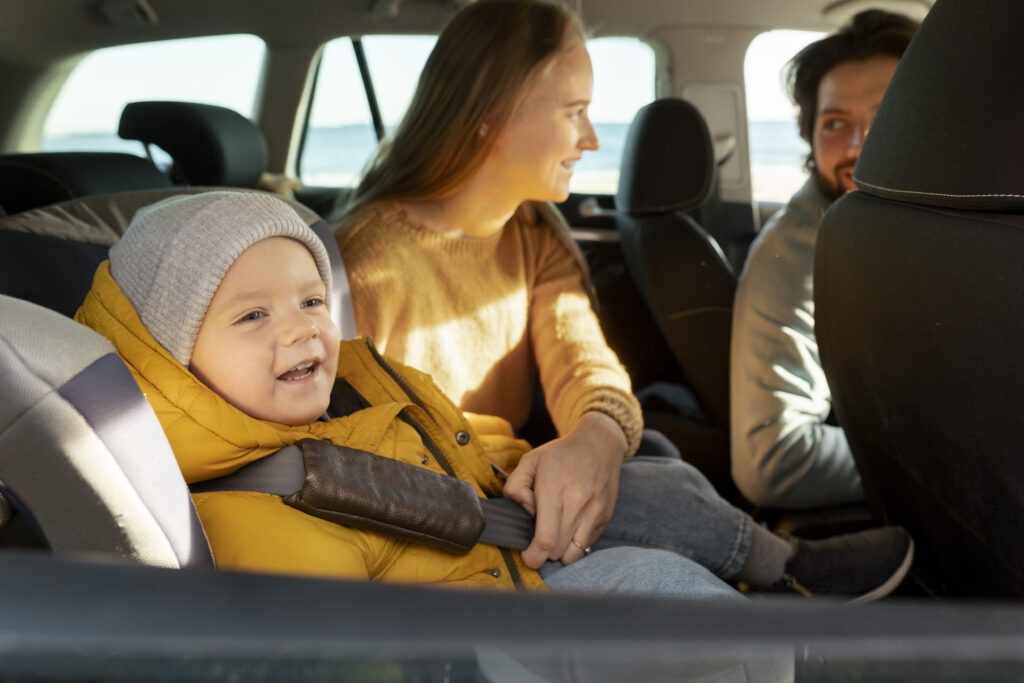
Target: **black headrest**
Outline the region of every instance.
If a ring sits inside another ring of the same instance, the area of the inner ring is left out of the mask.
[[[174,186],[169,177],[144,158],[124,153],[56,152],[0,155],[0,201],[9,215],[30,209],[80,197],[104,193],[164,188]]]
[[[632,214],[652,214],[686,210],[703,205],[714,185],[716,168],[713,141],[704,118],[693,105],[681,99],[666,98],[654,101],[639,110],[629,130],[623,152],[618,193],[615,200],[616,210]]]
[[[1024,4],[1018,0],[937,0],[902,59],[880,107],[857,164],[853,178],[859,188],[879,196],[926,205],[952,208],[1015,211],[1024,208],[1024,141],[1020,121],[1024,105],[1024,61],[1020,54],[1021,35],[1024,31]]]
[[[267,146],[262,133],[253,122],[233,110],[218,106],[185,102],[151,101],[128,103],[122,112],[118,133],[120,137],[157,145],[169,154],[187,182],[196,185],[246,187],[254,184],[267,167]]]

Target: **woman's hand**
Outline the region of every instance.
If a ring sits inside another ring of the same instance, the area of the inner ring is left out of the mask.
[[[546,560],[560,560],[566,565],[583,558],[585,549],[599,537],[611,518],[617,496],[619,473],[627,447],[627,441],[618,423],[603,413],[589,412],[584,414],[570,432],[525,454],[504,485],[504,496],[518,502],[536,518],[535,535],[529,547],[521,553],[524,562],[532,568],[539,568]]]

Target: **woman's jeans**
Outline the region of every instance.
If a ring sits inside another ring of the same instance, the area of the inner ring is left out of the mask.
[[[705,570],[723,578],[733,577],[744,564],[750,545],[754,522],[750,517],[722,499],[700,472],[677,457],[660,456],[636,456],[625,463],[621,471],[618,497],[613,516],[601,537],[592,545],[594,553],[567,567],[558,562],[548,562],[540,571],[546,583],[554,590],[581,590],[603,592],[625,592],[693,596],[719,596],[733,591]]]

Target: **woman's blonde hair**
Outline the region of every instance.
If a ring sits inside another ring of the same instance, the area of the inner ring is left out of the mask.
[[[425,65],[408,110],[392,136],[382,143],[353,196],[348,211],[384,198],[426,200],[440,199],[454,192],[478,170],[523,97],[533,75],[559,52],[572,32],[582,37],[584,32],[577,15],[564,6],[533,0],[482,0],[459,11],[442,32]],[[486,123],[487,135],[479,134]]]

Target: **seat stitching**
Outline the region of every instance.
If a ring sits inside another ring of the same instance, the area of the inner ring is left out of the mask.
[[[961,194],[932,192],[897,189],[873,184],[856,177],[853,179],[857,184],[874,189],[903,194],[925,196],[945,197],[952,198],[1024,198],[1024,195],[1016,194]]]

